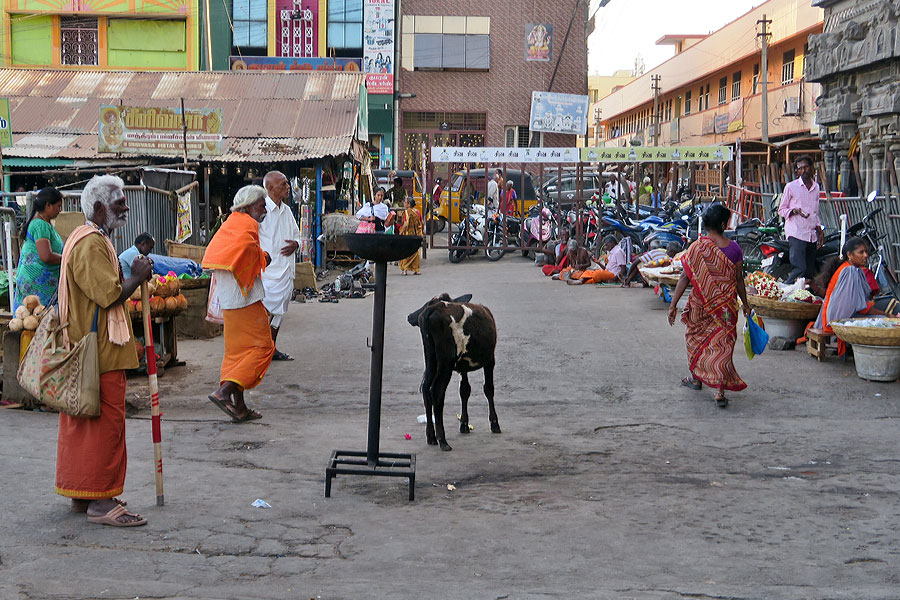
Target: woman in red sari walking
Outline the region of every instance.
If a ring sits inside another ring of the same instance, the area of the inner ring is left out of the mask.
[[[681,318],[686,327],[686,346],[689,364],[690,376],[682,379],[682,385],[698,390],[704,385],[717,389],[716,400],[718,407],[725,408],[729,404],[724,392],[743,390],[746,386],[734,367],[732,356],[737,335],[738,312],[736,298],[740,297],[746,318],[750,314],[743,277],[742,264],[743,253],[739,245],[725,237],[724,231],[731,216],[731,210],[719,204],[709,207],[703,217],[703,224],[708,233],[693,243],[682,257],[683,272],[675,289],[668,312],[669,325],[674,325],[677,304],[689,283],[693,287]]]

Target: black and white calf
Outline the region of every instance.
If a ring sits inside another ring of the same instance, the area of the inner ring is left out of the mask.
[[[501,433],[494,405],[493,371],[495,363],[494,353],[497,339],[496,324],[489,309],[481,305],[469,303],[471,294],[453,299],[445,293],[428,301],[423,307],[407,316],[409,324],[420,328],[424,347],[425,365],[422,388],[427,421],[426,440],[429,445],[440,444],[441,450],[448,451],[452,449],[446,441],[443,423],[443,409],[446,390],[454,370],[461,374],[460,388],[461,406],[460,433],[469,434],[467,405],[471,390],[467,373],[483,368],[485,381],[483,389],[488,401],[491,429],[492,433]]]

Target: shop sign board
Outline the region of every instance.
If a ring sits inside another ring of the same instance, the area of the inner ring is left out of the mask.
[[[134,107],[130,106],[102,105],[99,112],[98,152],[160,155],[181,155],[183,151],[183,127],[181,108]],[[187,126],[187,154],[192,155],[221,155],[223,142],[223,111],[219,108],[186,109],[184,121]]]
[[[369,94],[394,94],[394,53],[395,35],[394,0],[365,0],[363,22],[363,60],[367,90]]]
[[[639,147],[596,147],[580,148],[582,162],[715,162],[730,161],[734,158],[732,148],[725,146],[706,146],[702,147],[684,146],[657,147],[647,146]]]
[[[543,24],[527,23],[525,31],[525,58],[526,62],[550,62],[552,55],[553,24]]]
[[[9,101],[5,98],[0,98],[0,147],[12,147],[12,133],[10,117]]]
[[[533,91],[530,118],[530,131],[580,135],[586,135],[588,121],[587,117],[589,101],[588,95],[578,95]]]
[[[253,56],[230,56],[230,70],[266,71],[348,71],[357,72],[361,70],[362,60],[357,58],[316,58]]]
[[[575,163],[579,162],[578,148],[522,148],[500,147],[431,147],[431,161],[437,163],[454,162],[478,162],[494,164],[505,163]]]

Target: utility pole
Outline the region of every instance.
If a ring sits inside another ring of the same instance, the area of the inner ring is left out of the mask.
[[[657,73],[651,76],[652,84],[651,88],[654,94],[654,146],[659,146],[660,123],[659,102],[659,95],[660,89],[659,84],[661,77]]]
[[[594,138],[593,143],[594,147],[599,146],[600,133],[601,111],[600,106],[594,108]]]
[[[769,143],[769,138],[768,128],[769,122],[768,99],[767,60],[768,40],[770,33],[767,26],[773,22],[767,19],[764,13],[762,19],[757,21],[757,24],[761,25],[761,30],[756,36],[762,38],[760,74],[761,96],[761,135],[763,143]]]

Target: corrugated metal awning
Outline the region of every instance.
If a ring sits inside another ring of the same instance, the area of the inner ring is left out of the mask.
[[[0,69],[0,89],[10,102],[14,146],[4,149],[4,154],[11,157],[75,159],[109,159],[115,155],[97,153],[99,106],[106,104],[163,107],[178,107],[183,97],[187,108],[223,108],[224,155],[203,157],[210,162],[262,162],[307,160],[350,153],[356,131],[362,74],[343,72],[125,72]]]

